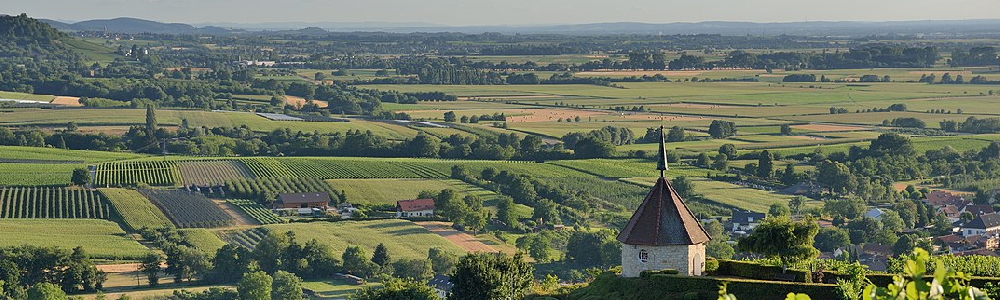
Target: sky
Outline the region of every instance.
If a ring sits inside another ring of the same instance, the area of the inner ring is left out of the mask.
[[[713,21],[787,22],[807,21],[868,21],[993,19],[1000,18],[1000,0],[722,0],[489,0],[198,0],[3,0],[0,9],[1,14],[27,14],[33,17],[69,21],[130,17],[159,21],[195,24],[203,23],[334,22],[415,22],[455,26],[569,24],[612,22],[635,22],[658,23]]]

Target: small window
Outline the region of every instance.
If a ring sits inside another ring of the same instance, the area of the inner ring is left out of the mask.
[[[639,261],[643,263],[644,263],[648,262],[649,256],[648,252],[645,250],[640,250],[639,253]]]

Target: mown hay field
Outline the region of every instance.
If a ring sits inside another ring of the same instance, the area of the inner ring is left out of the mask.
[[[12,246],[27,245],[47,247],[58,246],[56,247],[71,248],[81,245],[91,257],[106,259],[138,259],[150,251],[127,235],[117,224],[110,221],[87,219],[3,219],[0,222],[0,246]]]

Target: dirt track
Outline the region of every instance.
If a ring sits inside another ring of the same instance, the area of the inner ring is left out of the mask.
[[[449,223],[437,221],[428,221],[426,222],[414,222],[417,224],[443,237],[463,249],[469,252],[498,252],[499,250],[489,245],[483,243],[470,234],[458,231],[451,228]]]

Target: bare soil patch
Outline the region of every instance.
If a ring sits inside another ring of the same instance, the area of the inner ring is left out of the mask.
[[[248,226],[259,225],[261,224],[243,213],[243,211],[235,207],[231,204],[223,200],[212,199],[212,201],[233,218],[234,223],[233,224],[238,227],[243,226]]]
[[[865,127],[850,126],[840,125],[818,124],[808,124],[804,125],[794,125],[790,127],[797,129],[813,131],[846,131],[865,130],[870,129]]]
[[[304,106],[308,101],[302,97],[285,95],[284,98],[286,103],[293,106],[300,107]],[[311,100],[320,108],[325,108],[330,105],[325,101],[315,100]]]
[[[498,252],[498,250],[492,246],[485,244],[468,233],[458,231],[451,228],[449,223],[437,221],[428,221],[426,222],[415,222],[415,224],[419,225],[434,233],[439,235],[463,249],[469,252]]]
[[[79,102],[80,98],[79,97],[61,96],[56,96],[51,102],[52,104],[56,104],[70,106],[82,106],[84,105]]]

